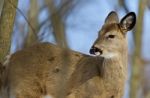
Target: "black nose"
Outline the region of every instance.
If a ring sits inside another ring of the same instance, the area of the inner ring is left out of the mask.
[[[101,55],[103,53],[102,49],[100,49],[96,47],[92,46],[92,47],[89,52],[90,52],[90,54],[96,55],[98,53]]]

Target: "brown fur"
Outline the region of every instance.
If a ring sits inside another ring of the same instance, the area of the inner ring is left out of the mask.
[[[3,98],[43,98],[43,96],[48,95],[52,96],[52,98],[121,98],[123,94],[124,88],[127,72],[127,45],[126,40],[121,31],[118,23],[108,24],[104,25],[100,33],[99,37],[93,45],[99,44],[100,45],[106,43],[104,49],[110,49],[111,45],[106,46],[108,41],[104,41],[104,37],[108,32],[110,33],[115,31],[115,34],[120,38],[116,41],[121,41],[119,46],[112,44],[112,49],[119,54],[117,57],[105,59],[105,58],[97,56],[95,57],[87,55],[82,54],[77,52],[66,49],[60,48],[52,44],[48,43],[40,43],[30,47],[17,52],[13,54],[5,70],[5,82],[3,82],[3,86],[1,91]]]
[[[8,76],[6,80],[6,84],[7,91],[9,91],[8,95],[13,96],[13,94],[17,98],[43,98],[41,97],[48,94],[50,95],[55,97],[53,98],[62,98],[64,97],[59,97],[57,96],[61,93],[66,93],[63,95],[68,97],[66,98],[111,98],[111,96],[116,96],[113,98],[121,98],[118,96],[122,96],[125,76],[126,73],[123,71],[126,69],[121,68],[120,63],[122,62],[107,60],[103,66],[102,64],[102,58],[87,56],[88,55],[83,55],[77,52],[69,51],[68,50],[68,55],[65,55],[65,57],[68,56],[69,62],[68,61],[66,66],[63,60],[64,54],[63,54],[66,50],[57,47],[48,43],[41,43],[13,54],[10,61],[8,69]],[[101,70],[99,69],[103,69],[105,72],[104,77],[100,77]],[[63,85],[67,85],[60,91],[58,89]],[[68,67],[68,72],[63,72],[66,71],[63,67],[67,66]],[[64,81],[66,81],[66,84],[60,84]],[[9,97],[2,97],[5,98],[11,98]],[[55,50],[55,52],[53,51],[51,50]]]

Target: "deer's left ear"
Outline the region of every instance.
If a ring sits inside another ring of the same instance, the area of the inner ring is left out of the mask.
[[[120,24],[122,31],[125,31],[126,32],[130,30],[135,26],[136,20],[136,16],[134,12],[131,12],[129,13],[125,16],[123,17],[120,23]]]
[[[105,24],[115,23],[119,23],[119,19],[117,13],[115,11],[111,11],[108,15],[105,20]]]

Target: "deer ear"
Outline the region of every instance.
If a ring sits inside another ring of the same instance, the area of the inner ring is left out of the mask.
[[[129,13],[125,16],[123,17],[120,23],[120,24],[122,31],[125,31],[126,32],[130,30],[135,26],[136,20],[136,16],[134,12],[131,12]]]
[[[111,11],[106,18],[105,21],[106,24],[115,23],[119,23],[119,19],[117,13],[115,11]]]

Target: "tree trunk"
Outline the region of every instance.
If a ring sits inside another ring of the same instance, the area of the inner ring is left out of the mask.
[[[38,42],[38,35],[37,35],[39,31],[39,25],[38,20],[39,10],[38,1],[36,0],[30,0],[30,9],[28,13],[28,17],[30,24],[32,27],[32,29],[29,25],[28,30],[28,35],[25,41],[25,47],[27,47],[33,44],[34,43]]]
[[[11,33],[13,30],[14,21],[16,12],[16,8],[13,6],[17,6],[18,0],[4,0],[4,3],[0,19],[0,62],[4,61],[4,57],[6,56],[10,49]]]
[[[55,5],[54,0],[48,1],[50,0],[46,0],[45,4],[46,2],[48,7],[48,8],[51,14],[50,20],[52,25],[53,30],[53,34],[55,39],[57,43],[57,45],[61,46],[62,47],[68,48],[66,36],[65,31],[65,25],[62,19],[63,16],[61,15],[58,9]]]
[[[140,0],[139,3],[139,8],[137,20],[137,24],[135,28],[134,34],[135,48],[133,56],[132,67],[131,77],[130,86],[130,98],[137,98],[137,94],[138,94],[140,87],[141,79],[142,73],[141,75],[142,71],[143,67],[142,69],[141,54],[141,46],[142,40],[143,24],[143,19],[144,13],[146,2],[146,0]]]

